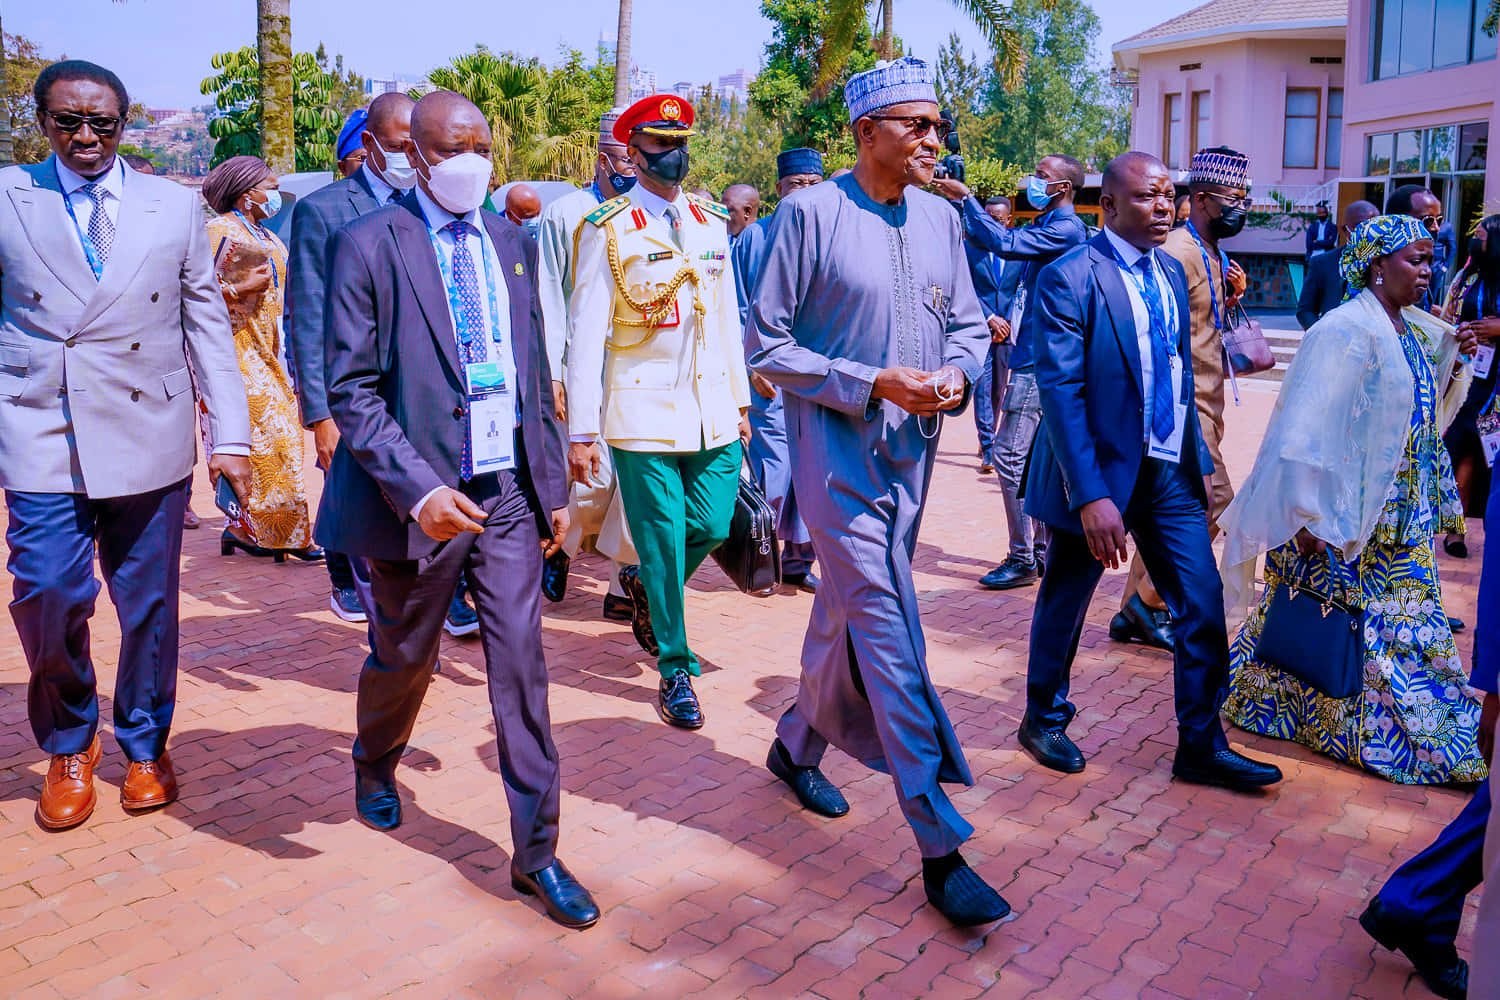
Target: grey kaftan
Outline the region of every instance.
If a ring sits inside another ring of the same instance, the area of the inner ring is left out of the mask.
[[[795,193],[781,203],[769,232],[770,246],[752,294],[746,340],[748,365],[783,390],[795,493],[823,572],[803,648],[799,697],[777,730],[798,765],[816,764],[827,741],[895,779],[899,799],[926,857],[954,850],[972,831],[947,799],[938,782],[973,783],[971,774],[927,670],[911,561],[935,457],[936,418],[917,418],[886,402],[869,400],[875,377],[882,368],[905,365],[929,371],[953,364],[971,385],[978,379],[989,338],[962,250],[959,218],[945,200],[909,187],[899,205],[880,205],[865,195],[852,174]]]

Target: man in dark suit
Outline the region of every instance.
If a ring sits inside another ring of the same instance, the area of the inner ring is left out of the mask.
[[[316,536],[326,547],[368,559],[371,580],[370,653],[359,677],[354,750],[356,806],[361,820],[376,829],[393,829],[402,819],[394,772],[410,736],[435,664],[447,600],[460,573],[467,571],[475,597],[513,837],[512,884],[520,892],[540,895],[549,915],[567,927],[590,927],[600,916],[594,901],[555,856],[560,792],[558,760],[550,729],[539,607],[542,560],[559,550],[568,525],[563,436],[555,415],[535,274],[536,246],[497,214],[480,211],[490,175],[491,134],[481,111],[458,94],[438,90],[416,104],[405,149],[417,166],[418,186],[399,201],[350,223],[334,238],[327,306],[328,403],[341,435],[323,495]],[[509,432],[492,439],[485,434],[492,419]]]
[[[1329,205],[1325,200],[1317,204],[1315,211],[1315,218],[1309,225],[1305,233],[1305,254],[1309,263],[1318,256],[1335,249],[1338,239],[1338,231],[1329,217]]]
[[[982,374],[974,390],[974,410],[980,449],[980,473],[994,473],[991,455],[1000,401],[1006,386],[1013,341],[1010,319],[1011,306],[1018,287],[1023,267],[1022,262],[1009,262],[966,238],[964,248],[971,276],[991,337],[991,344]],[[1011,200],[1002,195],[986,199],[983,208],[999,225],[1008,227],[1013,209]]]
[[[1313,257],[1307,265],[1296,316],[1303,330],[1307,330],[1320,318],[1344,301],[1345,285],[1339,270],[1340,253],[1330,252]],[[1342,215],[1341,228],[1345,236],[1361,223],[1379,214],[1379,209],[1370,202],[1360,200],[1347,205]]]
[[[1280,781],[1280,771],[1230,750],[1218,715],[1227,683],[1228,651],[1221,583],[1211,549],[1206,510],[1212,461],[1200,429],[1194,395],[1186,276],[1180,264],[1158,249],[1172,230],[1174,187],[1168,169],[1147,153],[1131,152],[1114,159],[1104,172],[1100,201],[1106,227],[1098,236],[1043,270],[1037,290],[1037,377],[1043,417],[1027,479],[1026,510],[1053,530],[1031,629],[1026,712],[1018,735],[1023,748],[1045,766],[1068,774],[1083,770],[1084,756],[1064,731],[1077,710],[1067,699],[1070,673],[1091,596],[1106,566],[1117,569],[1126,559],[1126,533],[1132,535],[1174,622],[1178,750],[1172,772],[1181,779],[1244,790]]]

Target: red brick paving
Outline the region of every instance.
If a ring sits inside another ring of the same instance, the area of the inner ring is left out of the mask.
[[[1006,550],[996,483],[975,474],[972,425],[965,417],[949,425],[916,563],[933,672],[978,780],[955,799],[977,830],[965,853],[1016,906],[1008,922],[975,932],[952,929],[923,901],[917,852],[886,779],[833,751],[825,768],[851,799],[852,814],[836,822],[807,815],[762,767],[774,720],[793,695],[808,596],[741,597],[712,566],[692,586],[689,630],[706,664],[700,687],[709,721],[697,734],[666,729],[653,714],[654,674],[624,627],[599,621],[601,563],[580,559],[569,599],[546,615],[554,729],[563,762],[562,856],[599,897],[604,920],[584,934],[561,930],[508,886],[508,827],[477,643],[448,640],[401,776],[408,818],[393,836],[369,831],[353,819],[349,749],[363,632],[329,614],[322,567],[220,557],[201,472],[195,500],[206,527],[185,537],[180,701],[170,748],[182,778],[182,801],[149,816],[126,817],[117,802],[125,762],[107,734],[98,810],[83,828],[49,835],[31,818],[44,765],[25,720],[26,668],[7,616],[0,624],[0,984],[5,996],[436,996],[1055,997],[1136,998],[1427,996],[1402,959],[1377,951],[1353,919],[1387,872],[1428,841],[1462,805],[1457,791],[1397,787],[1284,744],[1230,733],[1235,742],[1283,766],[1288,780],[1261,799],[1174,783],[1168,776],[1174,736],[1168,657],[1110,644],[1104,631],[1123,579],[1109,574],[1091,612],[1074,677],[1080,715],[1072,730],[1091,760],[1084,775],[1064,778],[1037,767],[1015,747],[1033,591],[987,594],[974,583]],[[1232,472],[1245,474],[1273,396],[1253,390],[1229,417]],[[1472,617],[1478,561],[1442,560],[1450,611]],[[104,692],[109,692],[119,637],[109,604],[101,599],[93,645]],[[1459,943],[1470,949],[1472,911]]]

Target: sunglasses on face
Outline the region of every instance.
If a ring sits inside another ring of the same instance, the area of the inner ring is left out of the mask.
[[[909,138],[924,138],[929,131],[933,131],[939,141],[944,141],[953,129],[953,125],[946,120],[917,115],[909,116],[895,116],[869,115],[870,120],[895,122],[904,126]]]
[[[120,125],[120,118],[111,116],[82,115],[68,112],[55,112],[47,111],[46,114],[60,131],[67,134],[77,133],[86,123],[96,135],[104,137],[113,135]]]

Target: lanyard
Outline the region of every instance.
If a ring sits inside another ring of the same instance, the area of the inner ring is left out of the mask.
[[[596,180],[596,182],[591,183],[589,190],[593,195],[597,203],[603,204],[604,198],[600,190]]]
[[[429,228],[429,234],[435,250],[458,337],[466,346],[471,345],[476,335],[482,335],[483,331],[470,331],[465,320],[452,270],[451,255],[445,255],[437,233]],[[493,343],[502,344],[499,304],[495,289],[495,276],[492,268],[489,251],[482,234],[477,234],[486,278],[489,311]],[[455,240],[454,254],[458,250]]]
[[[1148,317],[1151,311],[1145,288],[1145,279],[1137,274],[1134,268],[1126,264],[1123,257],[1112,241],[1107,241],[1115,261],[1137,290],[1147,308]],[[1150,272],[1149,279],[1157,283],[1157,294],[1162,303],[1162,310],[1164,314],[1161,318],[1165,327],[1173,326],[1171,315],[1167,315],[1166,297],[1162,296],[1161,283],[1158,278],[1156,260],[1147,253],[1141,256],[1150,262]],[[1175,339],[1170,336],[1166,328],[1156,332],[1165,347],[1169,358],[1177,357],[1178,351]],[[1175,313],[1176,303],[1174,294],[1172,312]]]
[[[1222,332],[1228,324],[1227,308],[1221,320],[1221,315],[1217,292],[1217,284],[1214,280],[1206,245],[1190,219],[1185,226],[1199,247],[1208,282],[1211,299],[1211,314],[1216,330]],[[1228,276],[1228,264],[1227,257],[1222,251],[1218,251],[1221,269],[1221,276]]]
[[[252,225],[240,210],[236,208],[233,213],[248,234],[252,236],[261,248],[268,251],[268,259],[270,246],[268,242],[258,231],[260,227]],[[279,293],[279,278],[275,261],[270,258],[273,288]]]
[[[97,281],[101,279],[104,266],[96,248],[84,229],[80,224],[72,205],[70,193],[65,192],[63,199],[66,208],[81,242],[88,263]],[[104,211],[103,206],[96,202],[93,211]],[[57,172],[59,189],[62,189],[61,171]]]

